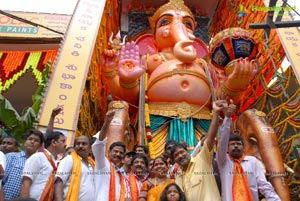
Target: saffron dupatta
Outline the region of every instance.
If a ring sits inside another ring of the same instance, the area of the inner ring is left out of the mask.
[[[129,185],[130,193],[130,197],[132,201],[138,201],[139,197],[140,189],[142,190],[143,186],[143,183],[148,179],[148,175],[145,175],[143,179],[139,179],[133,172],[132,170],[129,176],[127,185]]]
[[[116,201],[116,192],[115,175],[115,169],[110,161],[110,180],[109,197],[109,201]],[[124,179],[120,171],[117,171],[118,176],[119,174],[121,188],[120,197],[119,201],[124,201],[125,199],[125,186]]]
[[[81,158],[76,152],[72,152],[71,154],[72,158],[72,163],[73,161],[72,168],[72,175],[66,199],[66,201],[73,201],[78,200],[79,193],[80,189],[80,182],[82,169],[81,164]],[[94,160],[90,157],[88,157],[88,161],[91,165],[94,170],[95,163]]]
[[[243,155],[240,159],[236,159],[230,156],[230,157],[234,162],[233,176],[232,191],[232,195],[233,201],[253,201],[252,196],[248,182],[247,177],[245,174],[245,173],[241,164],[241,161],[244,159],[245,155]]]
[[[49,177],[44,189],[41,196],[40,201],[53,201],[54,197],[54,185],[55,175],[57,168],[57,167],[51,157],[46,150],[43,150],[43,152],[46,157],[51,165],[53,169],[53,170]]]
[[[132,172],[129,177],[130,188],[132,201],[138,201],[139,193],[139,192],[136,180],[136,177]]]

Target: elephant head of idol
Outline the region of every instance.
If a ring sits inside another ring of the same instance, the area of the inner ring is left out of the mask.
[[[149,22],[152,30],[154,34],[154,38],[158,51],[168,52],[173,53],[174,57],[180,61],[187,63],[191,63],[197,58],[197,54],[194,44],[195,37],[193,34],[196,24],[192,13],[182,0],[170,0],[169,2],[163,5],[155,12],[153,16],[149,18]]]

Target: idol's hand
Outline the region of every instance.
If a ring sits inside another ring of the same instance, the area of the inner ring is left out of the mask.
[[[120,56],[120,60],[118,66],[120,81],[124,83],[131,83],[137,81],[145,71],[145,67],[141,63],[141,61],[139,53],[139,47],[133,42],[129,42],[131,43],[126,43],[126,45],[122,47],[122,48]]]
[[[257,72],[257,62],[256,64],[255,60],[249,61],[248,58],[242,59],[244,58],[241,58],[236,61],[233,72],[229,75],[227,79],[224,83],[229,89],[236,91],[240,90],[241,91],[247,87],[253,79]]]

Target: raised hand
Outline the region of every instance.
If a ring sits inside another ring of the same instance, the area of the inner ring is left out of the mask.
[[[228,105],[226,101],[227,100],[217,100],[213,102],[213,112],[219,114],[225,109],[229,106]]]
[[[214,140],[217,134],[219,125],[219,120],[221,112],[225,109],[224,108],[228,107],[227,101],[225,100],[217,100],[213,102],[213,114],[211,123],[207,134],[206,143],[210,151],[211,150],[212,150],[214,144]]]
[[[113,110],[109,110],[106,114],[106,116],[104,124],[103,124],[99,134],[98,139],[101,141],[106,137],[108,132],[109,126],[114,117],[115,113],[115,111]]]
[[[51,115],[51,117],[54,117],[58,115],[63,109],[61,107],[57,107],[53,109]]]
[[[139,79],[141,75],[145,72],[145,68],[141,63],[139,52],[139,47],[133,42],[129,42],[131,43],[126,43],[126,45],[122,47],[121,53],[120,56],[120,60],[118,66],[120,81],[124,83],[130,83],[134,82],[138,79]]]
[[[50,134],[52,131],[53,133],[54,125],[55,117],[63,111],[63,108],[59,107],[55,107],[57,108],[53,108],[48,124],[46,131],[46,136]]]
[[[106,116],[105,123],[110,124],[110,123],[114,117],[115,113],[115,111],[113,110],[109,110],[106,114]]]
[[[253,79],[257,72],[257,62],[256,64],[255,60],[249,61],[248,58],[242,59],[244,58],[241,58],[236,61],[233,72],[229,75],[227,81],[226,79],[225,85],[229,88],[233,90],[242,90],[246,88]]]
[[[232,117],[234,114],[236,110],[236,105],[232,102],[234,101],[230,99],[230,102],[228,106],[224,112],[225,114],[225,116],[230,117]]]

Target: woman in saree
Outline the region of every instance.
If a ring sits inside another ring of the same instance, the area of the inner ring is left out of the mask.
[[[168,184],[173,183],[174,183],[174,180],[167,177],[167,174],[169,169],[167,160],[163,157],[159,156],[160,157],[155,158],[153,164],[152,170],[149,170],[153,172],[153,177],[149,179],[143,183],[139,197],[139,201],[159,201],[163,191]]]

